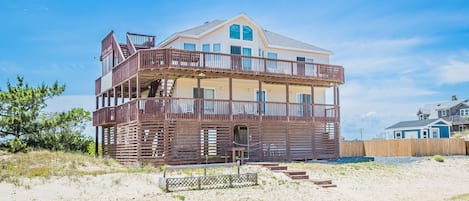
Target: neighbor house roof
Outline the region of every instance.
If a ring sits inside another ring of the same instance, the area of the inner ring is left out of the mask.
[[[456,106],[460,104],[465,104],[469,106],[468,104],[468,100],[467,99],[465,100],[458,100],[437,104],[436,110],[446,110]]]
[[[258,28],[256,29],[261,30],[260,36],[264,38],[268,46],[276,48],[282,48],[300,50],[309,51],[328,54],[332,54],[331,51],[303,42],[263,29],[262,27],[258,25],[244,14],[241,14],[227,20],[216,20],[210,21],[198,26],[182,31],[176,33],[172,35],[165,40],[160,43],[160,47],[180,37],[185,37],[198,38],[236,19],[242,17],[248,20]]]
[[[427,126],[434,123],[441,121],[447,124],[449,123],[447,122],[442,119],[428,119],[426,120],[422,120],[406,121],[402,121],[395,124],[385,129],[403,128],[417,128]]]

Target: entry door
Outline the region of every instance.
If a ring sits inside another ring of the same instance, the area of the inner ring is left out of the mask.
[[[199,95],[197,92],[197,88],[193,88],[193,97],[196,98],[201,98],[200,105],[201,109],[199,110],[204,112],[202,113],[206,113],[210,114],[214,113],[214,101],[208,100],[210,99],[214,99],[214,89],[208,89],[200,88],[200,97],[197,95]],[[194,105],[194,110],[197,111],[197,101]]]
[[[262,114],[265,114],[266,110],[266,103],[265,105],[266,99],[266,92],[264,91],[262,91]],[[259,92],[257,89],[256,94],[256,101],[259,102]],[[258,104],[257,106],[256,104],[257,112],[259,114]]]
[[[242,58],[243,70],[250,71],[252,67],[252,65],[251,58]],[[252,53],[251,48],[243,48],[243,50],[242,55],[245,56],[251,56]]]
[[[305,75],[305,57],[297,57],[297,62],[298,60],[297,67],[297,74],[300,75]]]
[[[299,104],[298,112],[300,116],[309,117],[311,116],[311,95],[309,94],[298,94],[297,97],[297,102],[302,104],[300,106]]]
[[[240,58],[241,52],[241,47],[239,46],[231,46],[231,55],[232,53],[231,59],[232,69],[240,70],[241,68],[241,56]]]

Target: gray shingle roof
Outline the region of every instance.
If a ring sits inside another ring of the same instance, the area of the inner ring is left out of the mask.
[[[186,35],[192,35],[197,36],[219,25],[225,22],[227,20],[212,20],[214,21],[206,22],[203,24],[186,30],[179,32],[178,33]]]
[[[270,45],[274,45],[284,47],[292,48],[309,50],[316,51],[331,53],[331,51],[306,43],[287,37],[267,30],[263,30],[265,36],[267,40]]]
[[[400,128],[405,128],[418,127],[422,127],[430,124],[440,119],[428,119],[426,120],[422,120],[406,121],[402,121],[395,124],[385,129]]]

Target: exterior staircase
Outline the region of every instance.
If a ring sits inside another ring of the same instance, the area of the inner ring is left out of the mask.
[[[282,173],[289,177],[291,180],[306,181],[311,182],[319,186],[324,188],[337,187],[337,185],[333,184],[331,180],[317,180],[309,179],[309,177],[306,173],[306,171],[296,170],[288,170],[288,166],[281,166],[277,163],[263,162],[259,162],[257,163],[247,163],[250,165],[255,165],[263,167],[268,169],[274,172]]]
[[[129,57],[130,55],[129,51],[126,44],[119,44],[119,45],[121,49],[125,59]]]

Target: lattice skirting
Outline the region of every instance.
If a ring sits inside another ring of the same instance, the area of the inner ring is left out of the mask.
[[[204,176],[194,177],[172,178],[160,178],[159,184],[161,188],[168,192],[172,191],[189,190],[211,189],[222,188],[230,188],[243,187],[248,186],[257,185],[257,173],[247,173],[245,174],[220,175],[214,176]]]

